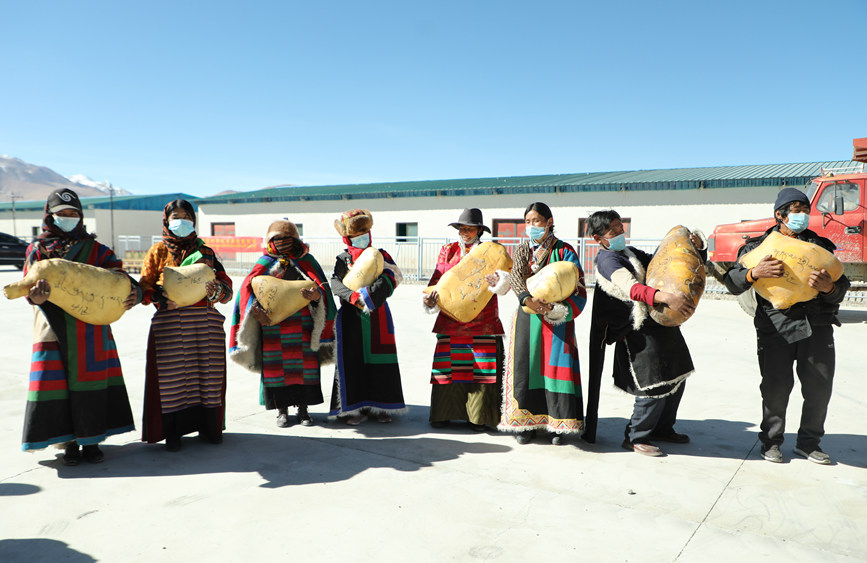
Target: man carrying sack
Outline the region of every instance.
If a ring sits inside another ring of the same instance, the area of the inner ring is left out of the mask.
[[[824,423],[831,394],[835,363],[833,324],[840,325],[836,315],[850,283],[844,274],[835,283],[824,269],[811,274],[807,285],[819,292],[816,297],[781,310],[773,307],[769,301],[758,295],[754,324],[757,332],[758,359],[762,380],[760,386],[763,408],[760,438],[762,443],[761,456],[768,461],[781,464],[783,458],[780,448],[784,438],[786,408],[794,383],[792,367],[795,363],[804,399],[801,420],[794,453],[815,463],[829,465],[831,458],[819,448],[819,443],[824,434]],[[739,258],[758,246],[773,232],[817,245],[833,253],[836,247],[832,242],[808,229],[810,202],[803,192],[794,188],[785,188],[779,192],[773,211],[777,223],[762,236],[748,241],[739,253]],[[783,262],[767,255],[751,270],[737,263],[725,274],[724,281],[731,294],[738,295],[750,289],[755,281],[762,278],[781,278],[785,269]]]

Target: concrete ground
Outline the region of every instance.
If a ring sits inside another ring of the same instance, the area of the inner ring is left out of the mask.
[[[592,446],[574,438],[559,448],[541,439],[522,447],[510,435],[472,432],[460,425],[437,431],[427,425],[433,318],[420,312],[418,285],[403,285],[390,300],[397,329],[404,390],[410,413],[389,426],[370,421],[358,427],[324,422],[325,404],[311,408],[318,425],[278,429],[272,413],[258,405],[257,377],[230,363],[226,442],[218,447],[185,437],[183,451],[169,454],[162,445],[140,444],[138,431],[110,438],[103,447],[107,459],[100,465],[62,466],[57,449],[28,453],[19,451],[31,344],[32,310],[24,301],[1,301],[3,345],[0,354],[0,451],[4,452],[0,480],[0,561],[266,561],[270,560],[353,561],[850,561],[867,560],[867,383],[859,350],[867,340],[867,309],[845,308],[836,336],[837,376],[822,446],[836,462],[822,467],[791,455],[801,402],[797,384],[792,396],[784,464],[771,464],[758,457],[757,424],[761,412],[753,328],[734,301],[705,299],[683,330],[696,363],[696,374],[688,381],[677,429],[693,437],[690,445],[663,445],[668,456],[650,459],[621,449],[622,433],[633,399],[614,389],[606,375],[601,402],[598,442]],[[113,326],[137,425],[142,408],[146,338],[152,310],[140,305]],[[587,358],[589,307],[576,322],[583,363]],[[500,301],[504,318],[510,317],[516,303],[511,295]],[[20,277],[16,270],[0,270],[0,286]],[[332,370],[328,367],[322,380],[327,404]]]

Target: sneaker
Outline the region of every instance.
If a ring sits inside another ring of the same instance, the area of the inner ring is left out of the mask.
[[[312,426],[314,423],[312,418],[309,414],[306,406],[298,406],[297,417],[299,421],[302,426]]]
[[[764,459],[770,462],[777,463],[783,463],[783,457],[780,449],[778,445],[773,445],[762,449],[761,454]]]
[[[288,414],[284,412],[280,412],[276,418],[276,425],[281,428],[285,428],[290,426],[289,420],[288,418]]]
[[[633,451],[639,454],[652,457],[659,457],[664,455],[664,453],[659,447],[649,443],[643,443],[633,442],[626,438],[621,445],[624,449]]]
[[[518,433],[515,437],[517,442],[522,445],[526,445],[532,441],[536,434],[536,430],[528,430],[530,431],[525,431]]]
[[[551,441],[552,445],[558,446],[562,445],[566,442],[565,441],[564,437],[560,434],[556,434],[552,437]]]
[[[805,458],[812,462],[823,465],[828,465],[832,464],[830,456],[817,447],[817,448],[808,453],[796,446],[793,450],[795,454]]]
[[[394,420],[393,419],[391,415],[385,412],[382,412],[377,415],[377,421],[380,423],[390,423]]]

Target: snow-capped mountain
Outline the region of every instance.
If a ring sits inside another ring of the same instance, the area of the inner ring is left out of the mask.
[[[109,194],[109,182],[96,182],[83,175],[77,175],[67,178],[46,167],[36,165],[25,162],[20,159],[6,155],[0,155],[0,201],[9,201],[14,193],[21,200],[38,200],[45,199],[51,191],[60,188],[69,188],[75,191],[82,197],[104,196]],[[114,191],[115,195],[129,195],[129,192],[115,187]]]

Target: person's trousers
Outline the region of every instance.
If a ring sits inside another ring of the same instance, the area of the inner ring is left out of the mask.
[[[686,385],[684,380],[673,394],[662,397],[636,397],[632,416],[625,430],[625,437],[633,443],[645,443],[651,440],[651,435],[668,435],[674,432],[674,425],[676,421],[678,408]]]
[[[784,437],[786,413],[789,397],[794,385],[793,366],[795,364],[803,398],[800,427],[797,436],[796,446],[807,453],[816,449],[824,433],[824,424],[831,395],[835,363],[833,326],[814,326],[812,336],[799,342],[767,345],[760,342],[758,346],[758,359],[762,380],[760,385],[763,413],[759,437],[765,449],[773,445],[782,445]]]

